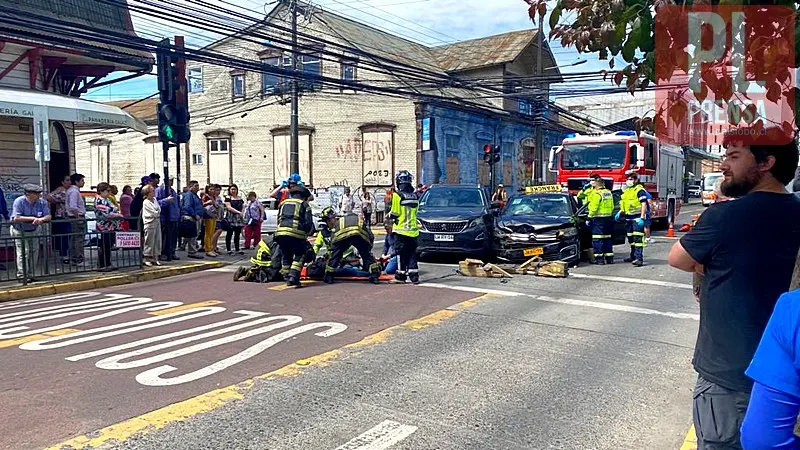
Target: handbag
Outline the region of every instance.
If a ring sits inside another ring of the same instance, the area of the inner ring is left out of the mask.
[[[192,238],[197,237],[198,234],[196,222],[191,220],[184,220],[179,221],[178,229],[178,233],[179,237],[184,238]]]

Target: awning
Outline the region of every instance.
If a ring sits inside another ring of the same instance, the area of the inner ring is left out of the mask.
[[[0,116],[24,117],[34,119],[34,108],[46,108],[47,117],[51,120],[70,122],[101,128],[129,128],[144,134],[148,134],[148,126],[142,121],[132,116],[118,107],[72,97],[64,96],[52,93],[8,88],[0,88]]]

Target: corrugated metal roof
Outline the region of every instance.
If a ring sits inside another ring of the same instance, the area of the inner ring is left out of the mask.
[[[514,61],[532,42],[536,35],[537,30],[522,30],[514,32],[500,34],[492,36],[462,41],[448,45],[433,47],[431,50],[439,67],[448,72],[455,72],[497,65]]]
[[[315,18],[319,19],[329,27],[333,33],[353,46],[358,48],[365,52],[404,63],[428,71],[444,74],[444,70],[439,66],[430,48],[425,46],[377,29],[370,26],[324,10],[315,14]]]
[[[17,11],[22,19],[29,20],[37,20],[25,14],[54,18],[52,19],[68,22],[77,29],[96,28],[119,32],[136,37],[128,8],[92,0],[0,0],[0,10],[13,13]],[[114,45],[99,43],[91,39],[66,38],[80,43],[93,45],[103,50],[81,50],[89,57],[121,63],[135,69],[144,69],[153,65],[154,59],[152,53]],[[58,33],[35,30],[3,22],[3,18],[0,15],[0,25],[13,31],[2,33],[29,41],[45,44],[52,42],[52,38],[66,39]],[[26,34],[15,35],[14,30],[36,33],[39,37],[31,37]],[[48,44],[57,47],[69,48],[69,45]]]

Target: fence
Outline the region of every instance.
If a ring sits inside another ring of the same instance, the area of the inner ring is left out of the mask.
[[[120,268],[140,267],[142,263],[142,231],[135,231],[135,226],[129,231],[101,232],[96,229],[95,218],[82,220],[57,220],[41,225],[33,232],[20,232],[12,228],[12,222],[0,222],[2,233],[0,240],[0,282],[4,282],[16,280],[25,285],[32,281],[71,274],[99,271],[110,271]],[[125,228],[138,222],[138,218],[120,218],[118,223],[125,224]]]

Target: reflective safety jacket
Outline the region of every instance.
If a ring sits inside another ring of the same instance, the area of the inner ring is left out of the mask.
[[[312,213],[308,203],[300,199],[294,198],[289,198],[284,201],[279,208],[278,217],[278,225],[275,234],[276,237],[287,236],[305,240],[309,234],[313,233],[314,227]]]
[[[368,242],[372,241],[371,233],[366,227],[362,219],[357,215],[353,213],[348,213],[338,219],[336,224],[332,230],[331,245],[349,238],[359,236]]]
[[[330,249],[332,244],[331,239],[333,236],[333,232],[324,224],[318,233],[315,241],[312,247],[315,254],[319,253],[320,249],[324,246],[328,249],[328,253],[325,258],[330,254]],[[356,249],[352,246],[344,252],[342,259],[342,266],[349,264],[356,259],[361,259],[356,254]]]
[[[588,196],[594,191],[594,187],[588,186],[590,187],[583,188],[576,196],[577,200],[581,201],[581,202],[585,201]]]
[[[262,239],[258,245],[257,251],[255,256],[250,259],[250,261],[253,265],[258,266],[264,268],[272,268],[272,253],[269,245],[267,245]]]
[[[588,194],[588,217],[593,218],[612,217],[614,208],[613,194],[607,189],[603,188],[598,190],[594,190]]]
[[[392,197],[392,201],[390,215],[393,220],[393,233],[414,238],[419,236],[419,230],[417,224],[417,213],[419,202],[417,195],[415,193],[401,192],[395,192]]]
[[[622,194],[620,201],[620,209],[623,215],[630,216],[641,216],[641,204],[646,201],[646,195],[644,187],[640,184],[637,184],[626,189]]]

